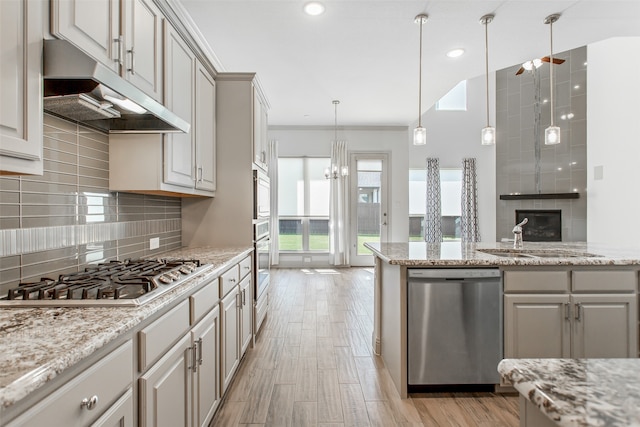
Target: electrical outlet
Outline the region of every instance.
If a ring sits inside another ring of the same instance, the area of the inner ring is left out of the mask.
[[[311,261],[311,257],[306,256],[304,257],[303,258],[303,262],[306,263],[310,263]]]
[[[153,237],[155,238],[151,238],[149,243],[150,247],[150,250],[158,249],[159,247],[159,237]]]

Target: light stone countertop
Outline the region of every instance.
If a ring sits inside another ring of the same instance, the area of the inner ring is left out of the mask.
[[[184,298],[200,285],[218,275],[228,267],[238,262],[252,252],[253,247],[239,248],[210,248],[182,249],[162,254],[155,258],[172,259],[184,258],[197,259],[207,266],[196,276],[154,299],[138,307],[102,307],[0,308],[0,364],[3,368],[0,372],[0,409],[10,406],[53,379],[72,366],[135,327],[150,316]]]
[[[500,362],[498,370],[503,377],[511,382],[521,395],[535,405],[550,419],[560,426],[606,426],[611,427],[640,426],[640,359],[506,359]]]
[[[364,245],[373,251],[375,255],[390,264],[414,267],[423,267],[440,266],[444,267],[501,266],[572,265],[583,266],[630,265],[640,265],[640,248],[617,248],[610,246],[591,243],[577,242],[568,243],[554,242],[524,242],[524,250],[513,250],[513,243],[468,243],[454,242],[430,243],[423,242],[377,243],[368,242]],[[572,256],[566,257],[518,257],[518,253],[526,253],[531,251],[543,252],[564,252]],[[493,250],[506,253],[514,256],[498,256],[482,252],[482,250]]]

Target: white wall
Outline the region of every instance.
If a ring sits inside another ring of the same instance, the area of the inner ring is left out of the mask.
[[[638,186],[640,182],[640,73],[640,37],[628,38],[614,38],[589,45],[587,52],[588,67],[587,80],[589,93],[587,101],[587,163],[588,167],[587,188],[588,193],[587,216],[587,235],[590,242],[606,243],[618,246],[640,246],[640,228],[636,225],[640,204]],[[600,180],[595,178],[598,171],[602,172]]]
[[[436,111],[434,106],[423,116],[422,123],[427,130],[427,144],[423,146],[413,146],[411,141],[407,142],[409,154],[409,168],[425,169],[427,156],[440,158],[440,168],[462,168],[462,158],[475,156],[476,160],[478,187],[478,214],[481,240],[491,242],[496,240],[496,159],[494,146],[482,146],[480,142],[481,129],[486,126],[486,95],[485,76],[467,81],[467,111]],[[495,127],[495,73],[490,73],[490,123]],[[412,137],[413,126],[409,131]]]

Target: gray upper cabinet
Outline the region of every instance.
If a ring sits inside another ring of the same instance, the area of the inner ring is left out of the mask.
[[[2,21],[0,28],[0,48],[2,52],[2,59],[0,63],[0,148],[0,175],[11,174],[24,174],[43,175],[42,150],[42,128],[43,124],[41,71],[42,65],[43,14],[41,1],[15,1],[0,1],[0,14]]]
[[[176,114],[191,124],[190,133],[148,134],[135,135],[119,134],[112,134],[109,141],[110,159],[110,191],[118,191],[151,194],[160,194],[179,197],[186,196],[213,197],[216,186],[216,146],[215,123],[216,82],[207,69],[203,66],[178,32],[165,19],[164,24],[164,89],[165,105]]]
[[[151,0],[127,0],[124,4],[125,9],[123,30],[125,51],[124,69],[122,71],[122,75],[133,84],[162,104],[163,98],[162,33],[163,15]]]
[[[162,102],[163,81],[162,76],[162,26],[163,16],[152,0],[68,0],[51,0],[51,33],[60,38],[66,39],[158,101]]]
[[[195,56],[178,33],[168,23],[165,27],[165,105],[176,114],[190,123],[193,123],[194,113],[195,73],[196,61]],[[195,156],[194,147],[194,129],[187,134],[183,133],[169,134],[165,135],[165,160],[164,181],[169,184],[187,187],[194,187],[195,175],[193,160]]]
[[[50,4],[51,22],[51,33],[60,38],[66,39],[114,71],[119,73],[122,60],[123,48],[123,42],[120,31],[120,0],[52,0]]]

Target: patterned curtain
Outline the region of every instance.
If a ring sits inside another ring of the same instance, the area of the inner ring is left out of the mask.
[[[476,158],[464,158],[462,162],[463,176],[461,200],[461,238],[462,242],[476,242],[480,241],[479,225],[477,215],[477,187]]]
[[[279,264],[279,228],[278,205],[278,140],[270,140],[268,143],[268,161],[269,169],[268,173],[270,180],[270,221],[269,225],[270,229],[270,264],[275,265]]]
[[[349,265],[349,232],[348,228],[349,190],[349,181],[348,176],[341,176],[339,172],[340,177],[330,179],[329,230],[329,250],[330,254],[329,259],[330,264],[338,266],[343,265]],[[343,166],[348,166],[347,141],[333,141],[331,152],[331,166],[335,165],[340,172]]]
[[[429,242],[434,243],[442,241],[441,208],[441,189],[439,163],[439,158],[426,158],[426,211],[424,221],[424,236],[425,242]]]

